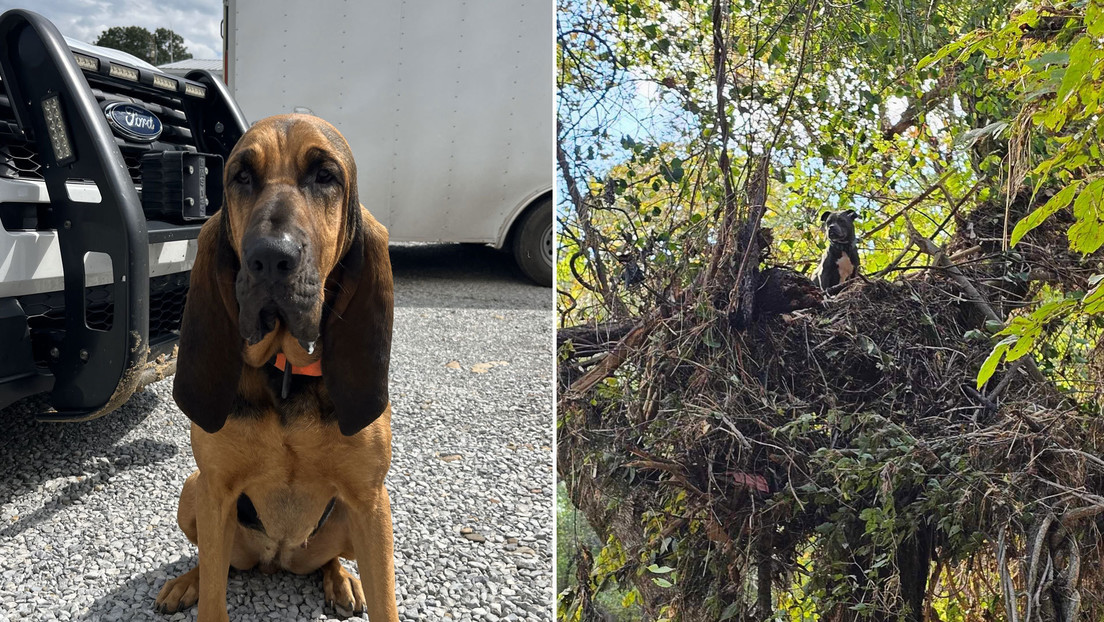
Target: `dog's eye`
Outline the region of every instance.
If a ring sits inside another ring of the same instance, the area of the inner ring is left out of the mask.
[[[246,185],[250,184],[252,180],[252,177],[250,173],[247,169],[242,169],[234,176],[233,181],[239,184]]]
[[[325,168],[321,168],[316,172],[315,183],[323,185],[333,184],[336,180],[336,179],[333,173],[329,170]]]

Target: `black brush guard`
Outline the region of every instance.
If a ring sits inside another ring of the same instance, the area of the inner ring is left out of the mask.
[[[44,165],[44,176],[55,217],[64,273],[65,335],[51,352],[49,368],[53,378],[51,400],[54,410],[42,419],[77,421],[95,418],[121,405],[140,385],[149,354],[149,247],[150,242],[196,238],[200,224],[172,227],[159,226],[151,233],[148,229],[142,203],[104,115],[63,37],[47,19],[27,10],[10,10],[0,16],[0,70],[20,128],[31,130]],[[195,71],[186,76],[208,88],[204,98],[185,96],[183,102],[193,136],[200,151],[226,156],[248,126],[223,84],[204,71]],[[106,253],[111,259],[113,274],[114,321],[108,330],[91,329],[86,322],[84,257],[89,252]],[[57,97],[74,156],[58,164],[50,140],[42,101]],[[98,204],[71,202],[66,189],[67,179],[94,180],[103,200]]]

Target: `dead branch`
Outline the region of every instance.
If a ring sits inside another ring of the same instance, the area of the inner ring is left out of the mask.
[[[958,267],[950,262],[939,247],[917,231],[910,221],[906,220],[912,241],[927,254],[933,258],[933,264],[946,270],[965,293],[967,298],[983,315],[987,319],[1003,325],[1005,320],[998,316],[986,299],[962,272]],[[1024,367],[1035,382],[1045,385],[1047,381],[1030,357],[1024,362]]]
[[[636,324],[618,343],[597,365],[572,384],[565,395],[565,400],[578,399],[595,385],[613,373],[625,360],[633,349],[639,345],[648,335],[654,327],[658,318],[658,314],[653,313]]]

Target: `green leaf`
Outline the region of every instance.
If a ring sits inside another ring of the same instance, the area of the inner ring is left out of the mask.
[[[1085,20],[1088,35],[1092,37],[1099,37],[1104,36],[1104,2],[1094,1],[1090,0],[1086,9]]]
[[[658,566],[658,565],[654,563],[647,567],[650,572],[658,574],[665,574],[674,571],[675,569],[666,565],[662,566]]]
[[[819,145],[818,144],[817,149],[819,154],[822,159],[827,160],[832,158],[838,155],[837,149],[832,145],[825,143],[823,143]]]
[[[1049,65],[1059,65],[1063,66],[1068,64],[1069,60],[1069,54],[1061,51],[1055,51],[1043,54],[1039,58],[1031,60],[1026,63],[1033,71],[1039,71]]]
[[[975,128],[967,131],[962,134],[956,139],[956,143],[966,146],[971,146],[977,142],[980,138],[991,136],[999,139],[1001,133],[1005,131],[1009,126],[1008,121],[997,121],[980,128]]]
[[[1086,72],[1091,68],[1093,57],[1090,37],[1081,37],[1070,50],[1069,55],[1070,61],[1057,93],[1058,102],[1065,102],[1074,91],[1076,86],[1080,83]]]
[[[670,588],[673,584],[669,581],[665,579],[661,578],[653,578],[653,582],[657,585],[664,588]]]
[[[1016,360],[1027,354],[1034,346],[1037,338],[1041,333],[1041,326],[1026,332],[1020,336],[1013,347],[1008,350],[1005,357],[1006,362],[1011,362]]]
[[[1076,221],[1069,229],[1067,233],[1072,250],[1087,254],[1094,252],[1104,244],[1104,206],[1100,203],[1104,195],[1104,178],[1098,178],[1088,184],[1078,196],[1074,204],[1073,210]]]
[[[635,603],[637,599],[637,594],[636,590],[629,590],[624,596],[622,600],[622,607],[627,609],[631,607]]]
[[[665,180],[672,183],[676,183],[682,179],[684,175],[684,170],[682,166],[683,162],[680,158],[676,157],[669,162],[668,164],[661,167],[661,173]]]
[[[1080,186],[1082,182],[1078,180],[1065,187],[1043,205],[1018,222],[1011,235],[1010,244],[1014,247],[1022,238],[1025,234],[1042,224],[1045,220],[1059,210],[1069,205]]]
[[[768,59],[768,63],[772,65],[777,64],[785,58],[785,50],[783,46],[779,44],[775,44],[771,49]]]
[[[969,341],[986,341],[990,338],[986,334],[981,331],[977,329],[973,329],[966,332],[963,337]]]
[[[1005,354],[1017,338],[1011,337],[1003,340],[997,344],[983,363],[978,373],[976,389],[980,390],[992,376]]]
[[[923,69],[928,66],[943,59],[950,54],[962,49],[974,35],[971,34],[947,45],[936,52],[925,57],[918,62],[917,69]]]
[[[1057,300],[1045,303],[1036,308],[1030,315],[1030,319],[1039,324],[1048,322],[1060,315],[1076,304],[1073,299],[1067,298],[1068,299]]]
[[[1104,287],[1098,281],[1086,295],[1082,301],[1082,310],[1088,314],[1096,314],[1104,311]],[[1094,278],[1104,275],[1095,275]]]

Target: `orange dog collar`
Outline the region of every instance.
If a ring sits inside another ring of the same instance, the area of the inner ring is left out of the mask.
[[[297,375],[302,375],[319,377],[322,376],[321,360],[320,359],[307,366],[303,367],[291,365],[291,373]],[[283,353],[277,353],[274,365],[281,371],[285,371],[285,367],[288,363]]]

